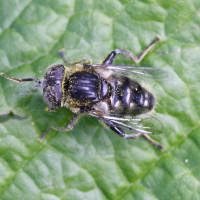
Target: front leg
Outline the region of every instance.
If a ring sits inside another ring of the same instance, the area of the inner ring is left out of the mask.
[[[73,62],[68,61],[67,58],[66,58],[64,53],[65,51],[66,50],[62,49],[60,50],[59,51],[59,52],[62,58],[66,63],[70,65],[74,65],[82,62],[86,62],[86,64],[91,64],[91,60],[87,58],[83,58]]]
[[[49,128],[45,131],[44,131],[40,137],[37,139],[40,141],[42,141],[44,137],[49,131],[53,129],[53,130],[64,131],[68,131],[72,130],[77,120],[81,113],[81,111],[78,112],[78,113],[74,115],[74,116],[68,125],[67,128],[57,127],[58,126],[53,126]]]

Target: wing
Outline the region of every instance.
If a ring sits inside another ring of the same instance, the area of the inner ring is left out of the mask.
[[[157,81],[172,81],[172,75],[165,71],[160,69],[148,67],[140,66],[119,65],[113,65],[107,64],[109,65],[94,65],[100,67],[107,69],[109,69],[117,73],[120,73],[120,75],[128,76],[129,78],[132,74],[133,75],[139,78],[143,78],[150,81],[152,80]]]
[[[163,126],[161,122],[157,119],[149,115],[145,115],[145,116],[125,118],[121,117],[108,116],[104,116],[104,118],[109,120],[118,127],[124,130],[128,130],[139,133],[146,134],[159,134],[162,132],[163,128]]]
[[[159,120],[155,118],[150,115],[147,115],[147,114],[135,117],[130,117],[124,118],[123,116],[117,115],[116,114],[100,116],[94,113],[87,113],[90,115],[94,117],[102,119],[107,125],[115,127],[125,133],[126,131],[130,131],[135,134],[145,135],[144,134],[150,135],[159,134],[161,133],[163,129],[163,125]],[[124,136],[119,133],[117,134],[121,135],[123,138]],[[135,137],[131,137],[129,138],[133,138]],[[113,131],[117,132],[116,130]]]

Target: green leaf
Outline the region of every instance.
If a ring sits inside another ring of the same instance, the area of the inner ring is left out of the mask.
[[[69,109],[63,108],[57,110],[57,112],[49,113],[42,97],[42,92],[38,89],[32,90],[33,83],[15,83],[0,76],[0,200],[17,200],[25,199],[34,200],[85,199],[89,200],[118,199],[126,200],[133,199],[137,200],[180,199],[184,200],[193,199],[200,199],[199,175],[200,165],[199,153],[200,149],[200,128],[199,124],[200,114],[200,72],[199,68],[200,64],[200,27],[200,17],[199,13],[200,1],[172,0],[140,0],[135,1],[127,0],[112,1],[100,0],[95,1],[33,0],[24,0],[18,1],[0,0],[0,71],[17,78],[26,77],[43,77],[47,67],[53,63],[63,63],[57,51],[65,48],[67,58],[71,61],[86,57],[92,59],[94,63],[100,63],[110,51],[117,48],[132,51],[137,55],[158,35],[162,38],[161,42],[155,46],[141,62],[140,66],[149,66],[164,70],[170,74],[168,81],[149,83],[145,83],[155,91],[158,101],[155,111],[156,118],[162,122],[164,126],[163,134],[151,137],[166,147],[165,151],[161,152],[144,139],[132,140],[121,138],[103,126],[98,120],[84,115],[80,119],[72,131],[68,132],[50,131],[45,137],[44,142],[40,143],[37,139],[43,131],[52,126],[66,127],[73,114]],[[122,56],[117,56],[116,63],[134,65],[132,61]]]

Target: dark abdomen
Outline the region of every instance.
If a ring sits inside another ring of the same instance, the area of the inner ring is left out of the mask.
[[[154,106],[156,101],[154,96],[149,92],[140,86],[139,84],[132,80],[126,77],[120,76],[114,78],[114,86],[111,97],[111,106],[113,111],[120,114],[125,114],[136,115],[146,113],[153,109]]]

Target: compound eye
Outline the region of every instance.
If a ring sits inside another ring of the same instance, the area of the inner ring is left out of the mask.
[[[43,90],[43,99],[48,106],[50,111],[53,110],[54,110],[60,107],[61,106],[61,102],[62,94],[61,87],[59,84],[57,89],[55,85],[54,87],[46,86]]]
[[[65,68],[63,65],[59,64],[55,64],[53,65],[52,65],[48,68],[44,78],[45,78],[46,82],[46,84],[43,90],[43,98],[45,102],[48,106],[50,111],[58,108],[61,107],[62,91],[62,80],[64,75],[65,69]]]
[[[59,64],[54,64],[52,65],[51,65],[48,67],[44,78],[48,81],[46,82],[50,81],[51,83],[51,81],[62,80],[62,78],[65,72],[65,67],[63,65]]]

